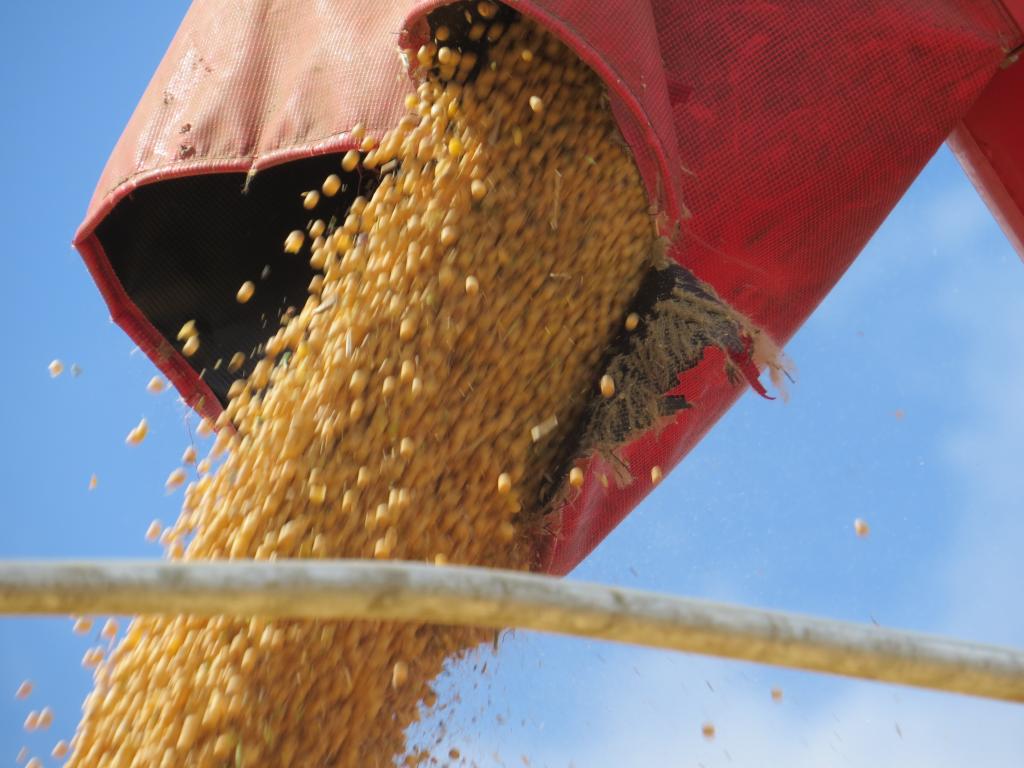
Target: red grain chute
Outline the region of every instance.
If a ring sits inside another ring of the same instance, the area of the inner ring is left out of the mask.
[[[606,81],[622,133],[631,146],[655,210],[681,227],[671,254],[782,344],[788,340],[835,284],[932,155],[947,138],[1018,251],[1024,240],[1024,64],[1016,63],[1024,22],[1024,0],[803,0],[704,2],[693,0],[520,0],[511,5],[555,31]],[[204,358],[184,359],[172,345],[177,327],[207,304],[202,298],[214,287],[232,296],[239,282],[230,265],[265,238],[280,191],[296,192],[304,175],[322,178],[322,165],[353,145],[348,131],[359,122],[379,136],[400,117],[411,79],[395,48],[415,44],[426,36],[425,13],[444,3],[407,0],[262,0],[238,4],[195,1],[109,160],[75,242],[116,320],[172,381],[191,405],[216,415],[230,379],[219,373],[200,379]],[[694,446],[743,390],[728,384],[720,360],[708,359],[682,377],[679,389],[695,407],[680,412],[669,426],[632,442],[622,451],[638,480],[623,488],[600,482],[599,458],[590,463],[583,488],[556,515],[540,561],[547,572],[565,574],[585,557],[651,489],[650,468],[669,470]],[[258,338],[253,318],[229,306],[205,319],[227,350]]]

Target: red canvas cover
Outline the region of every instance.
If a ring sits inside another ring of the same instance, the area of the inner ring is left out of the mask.
[[[608,83],[613,111],[637,161],[653,205],[682,229],[671,254],[782,343],[787,341],[833,286],[933,153],[965,115],[1022,36],[997,0],[800,0],[705,2],[699,0],[520,0],[509,5],[556,31]],[[350,128],[361,122],[378,137],[403,114],[402,98],[414,85],[397,52],[426,38],[425,13],[443,3],[412,0],[254,0],[244,3],[197,0],[191,7],[110,159],[75,241],[116,320],[164,371],[189,402],[215,412],[216,400],[184,358],[168,346],[118,281],[95,230],[121,200],[141,186],[195,174],[256,171],[299,158],[348,149]],[[742,392],[726,381],[721,360],[710,354],[682,378],[680,389],[695,407],[680,412],[669,428],[636,440],[623,450],[636,481],[624,488],[600,480],[605,471],[597,459],[587,468],[585,486],[556,514],[550,538],[539,544],[544,570],[561,575],[581,561],[650,490],[653,465],[668,473]]]

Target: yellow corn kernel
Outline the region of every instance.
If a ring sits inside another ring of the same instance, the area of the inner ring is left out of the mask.
[[[248,302],[252,297],[255,291],[255,284],[251,281],[245,281],[239,288],[236,294],[236,298],[237,302],[243,304]]]
[[[318,505],[323,504],[326,498],[326,485],[320,483],[310,485],[308,497],[311,502]]]
[[[340,177],[336,174],[330,174],[324,181],[321,188],[323,195],[329,198],[335,196],[340,189],[342,183]]]
[[[400,688],[404,686],[408,680],[409,671],[407,662],[399,661],[393,665],[391,683],[394,688]]]
[[[108,619],[104,624],[101,630],[101,637],[107,640],[112,640],[116,637],[119,627],[118,622],[114,619]]]
[[[198,334],[195,320],[189,320],[182,326],[177,335],[177,341],[184,341]]]
[[[141,443],[148,434],[148,421],[143,417],[138,424],[131,430],[126,438],[126,443],[129,445],[137,445]]]
[[[80,617],[75,620],[73,627],[73,633],[81,635],[86,634],[93,628],[93,621],[87,617]]]
[[[190,357],[198,351],[200,345],[200,341],[198,335],[194,335],[187,339],[182,346],[182,352],[185,357]]]
[[[347,172],[353,172],[358,167],[360,156],[356,150],[348,150],[342,158],[341,165],[342,169]]]
[[[286,253],[295,254],[299,252],[303,245],[305,240],[305,233],[301,230],[292,230],[285,239],[283,248]]]
[[[168,492],[174,491],[175,490],[183,485],[187,479],[187,475],[184,469],[179,467],[172,471],[165,482],[165,486]]]

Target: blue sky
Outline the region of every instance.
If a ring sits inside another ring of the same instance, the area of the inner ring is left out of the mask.
[[[1024,473],[1019,472],[1024,409],[1024,269],[947,150],[939,152],[848,274],[787,348],[800,373],[788,405],[746,395],[691,455],[573,575],[578,578],[953,635],[979,641],[1024,646],[1024,557]],[[7,404],[0,485],[4,489],[0,557],[158,556],[142,537],[150,520],[175,518],[180,497],[165,497],[163,483],[187,443],[188,415],[171,392],[155,397],[144,390],[155,369],[114,325],[70,242],[108,154],[188,5],[167,0],[160,3],[5,3],[0,10],[2,91],[9,115],[0,127],[4,203],[0,211],[8,245],[9,310],[0,401]],[[568,639],[519,634],[510,639],[483,679],[461,670],[451,676],[463,696],[451,742],[483,765],[519,764],[524,753],[534,766],[962,766],[1018,766],[1024,762],[1024,708],[979,700]],[[0,766],[26,743],[40,756],[72,733],[90,678],[78,663],[89,641],[71,635],[67,619],[0,619]],[[52,705],[56,722],[48,734],[26,737],[20,726],[29,708]],[[123,438],[143,415],[152,427],[142,447],[126,448]],[[51,380],[45,366],[55,357],[84,371]],[[26,676],[37,683],[30,704],[14,701],[13,691]],[[865,541],[852,535],[853,518],[868,519],[873,532]],[[714,742],[700,737],[705,720],[717,725]],[[768,691],[777,684],[786,692],[782,704],[772,703]],[[100,479],[96,491],[86,490],[92,472]]]

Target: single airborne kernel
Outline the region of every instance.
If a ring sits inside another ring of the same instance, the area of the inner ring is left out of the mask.
[[[251,281],[245,281],[239,288],[236,294],[236,299],[238,303],[243,304],[247,303],[252,297],[255,291],[255,284]]]
[[[182,347],[182,352],[185,357],[191,357],[199,349],[200,343],[198,335],[192,335],[184,343]]]
[[[61,375],[64,369],[64,364],[58,359],[54,359],[48,366],[49,373],[51,378],[55,378]]]
[[[191,337],[196,336],[198,332],[195,321],[194,319],[186,322],[179,331],[177,335],[177,341],[184,341]]]
[[[324,195],[329,198],[335,196],[341,187],[341,178],[336,174],[332,174],[327,176],[322,185],[321,190]]]
[[[305,241],[305,233],[301,230],[294,230],[289,233],[284,242],[283,248],[286,253],[295,254],[299,252]]]
[[[108,640],[112,640],[117,634],[119,627],[118,622],[114,619],[108,619],[101,630],[101,637]]]
[[[341,166],[344,171],[349,172],[353,172],[358,166],[360,157],[359,153],[355,150],[349,150],[343,157],[341,161]]]
[[[148,433],[148,419],[142,418],[138,424],[131,430],[126,438],[126,443],[129,445],[138,445],[144,440]]]
[[[93,621],[87,617],[81,617],[75,620],[72,630],[74,634],[80,634],[78,635],[86,634],[93,628]]]
[[[600,378],[599,387],[602,397],[609,398],[614,397],[616,389],[614,381],[610,375],[605,374]]]
[[[168,492],[172,492],[183,485],[187,479],[187,475],[184,469],[179,467],[172,471],[165,482],[165,486]]]
[[[392,686],[395,688],[400,688],[405,685],[408,680],[409,672],[408,664],[403,661],[399,661],[394,664],[392,674]]]

